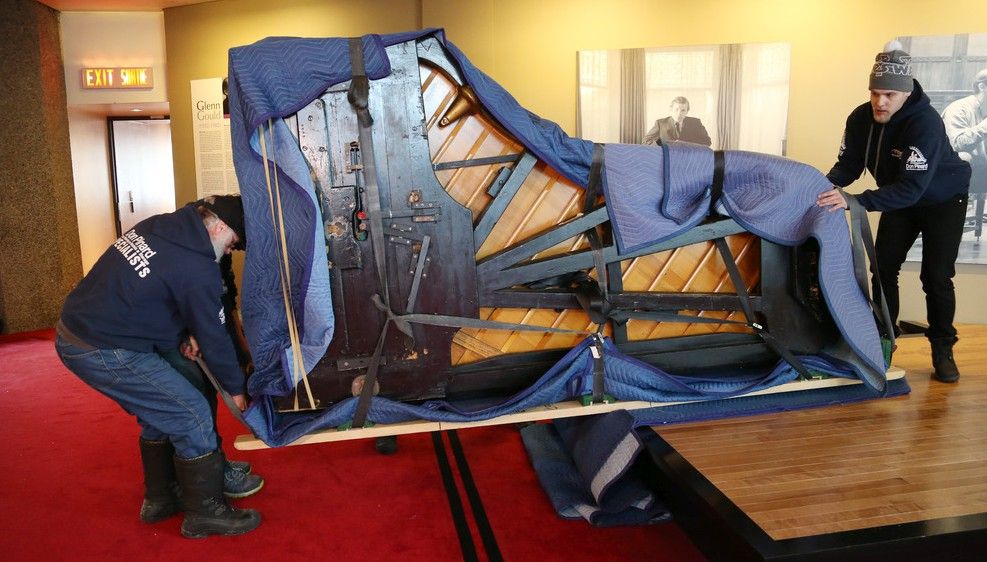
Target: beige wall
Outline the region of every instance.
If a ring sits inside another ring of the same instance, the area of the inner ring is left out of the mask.
[[[609,2],[590,0],[431,0],[364,3],[314,0],[296,0],[268,8],[266,2],[222,0],[201,5],[165,10],[171,102],[179,203],[195,197],[188,80],[225,75],[225,49],[271,35],[344,36],[369,32],[384,33],[424,27],[445,27],[449,39],[462,49],[471,60],[513,94],[523,106],[574,133],[576,118],[576,53],[580,50],[696,44],[779,41],[792,43],[791,86],[788,155],[826,171],[833,162],[847,113],[866,99],[867,76],[874,55],[885,42],[895,36],[987,31],[982,0],[953,0],[934,6],[920,0],[756,0],[738,1],[716,0],[616,0]],[[987,266],[960,266],[957,281],[960,304],[957,319],[963,322],[987,322],[987,300],[980,297],[979,288]],[[903,273],[902,319],[924,319],[924,301],[917,281],[917,266],[909,263]]]
[[[83,273],[88,272],[99,257],[116,238],[116,220],[113,209],[114,198],[111,180],[108,144],[107,118],[102,107],[90,108],[75,106],[68,109],[69,130],[75,195]]]
[[[62,51],[68,105],[161,102],[167,101],[166,90],[167,76],[166,72],[163,12],[62,12],[59,17],[62,37]],[[153,87],[149,89],[111,90],[84,90],[81,83],[81,69],[88,67],[152,67]]]
[[[224,0],[164,10],[169,78],[168,89],[172,120],[172,134],[175,165],[176,202],[179,206],[196,198],[195,171],[193,155],[190,80],[227,76],[228,48],[249,44],[269,36],[325,37],[362,35],[368,33],[391,33],[417,29],[419,25],[419,2],[415,0],[376,0],[372,2],[355,2],[351,0],[284,0],[277,2],[266,0]]]
[[[164,17],[162,12],[64,12],[59,15],[64,76],[68,108],[69,131],[83,273],[87,272],[103,252],[117,238],[107,125],[107,117],[111,115],[158,115],[167,113]],[[127,67],[131,66],[152,67],[154,86],[150,89],[118,90],[84,90],[81,86],[80,70],[85,67]],[[144,113],[130,113],[132,107],[144,108]]]

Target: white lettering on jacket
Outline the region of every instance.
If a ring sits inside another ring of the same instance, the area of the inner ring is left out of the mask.
[[[928,163],[926,158],[918,148],[914,146],[910,146],[911,153],[907,159],[905,169],[908,171],[924,171],[928,170]]]
[[[121,254],[127,262],[134,270],[140,278],[146,278],[150,273],[150,260],[156,253],[147,243],[142,236],[138,235],[135,231],[130,230],[118,239],[113,245]]]

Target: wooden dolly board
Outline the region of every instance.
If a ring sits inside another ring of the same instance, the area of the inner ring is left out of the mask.
[[[584,405],[577,401],[566,401],[523,410],[512,414],[471,422],[447,422],[420,420],[344,430],[332,429],[321,430],[302,436],[288,446],[380,437],[527,422],[599,414],[619,410],[631,410],[672,406],[686,403],[690,401],[665,402],[631,401]],[[857,379],[828,378],[792,382],[732,397],[734,398],[818,389],[859,384],[863,383]],[[270,448],[253,434],[236,436],[234,447],[239,450],[254,450]],[[887,373],[888,381],[904,378],[905,370],[892,366]]]

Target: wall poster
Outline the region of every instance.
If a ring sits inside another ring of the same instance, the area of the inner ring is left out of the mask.
[[[191,81],[191,104],[197,192],[198,198],[214,195],[235,194],[240,192],[234,168],[232,150],[226,78],[210,78]]]
[[[789,43],[752,43],[608,50],[580,51],[578,55],[579,80],[577,136],[596,142],[612,143],[651,144],[658,139],[687,141],[710,146],[714,149],[747,150],[778,155],[786,154],[787,122],[791,49]]]
[[[970,162],[973,171],[966,221],[956,263],[987,264],[987,250],[981,243],[985,228],[985,201],[987,193],[987,136],[978,132],[987,129],[987,32],[949,35],[901,37],[900,41],[904,50],[912,56],[912,72],[930,99],[933,107],[943,117],[950,142],[961,158]],[[922,243],[920,235],[907,255],[907,261],[921,261]]]

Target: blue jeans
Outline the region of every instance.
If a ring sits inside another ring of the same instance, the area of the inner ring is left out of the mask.
[[[190,459],[210,453],[217,449],[216,433],[209,405],[201,392],[156,353],[144,353],[121,349],[87,349],[75,346],[58,336],[55,343],[56,350],[63,364],[84,382],[116,402],[128,413],[135,416],[142,429],[141,436],[149,440],[170,439],[179,457]]]

